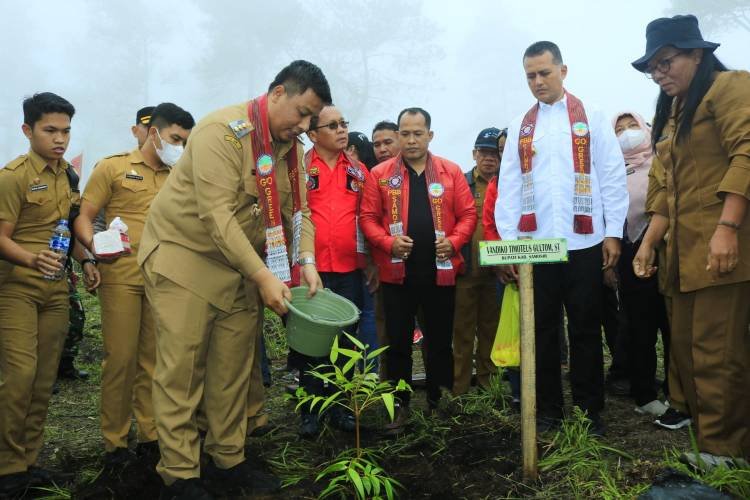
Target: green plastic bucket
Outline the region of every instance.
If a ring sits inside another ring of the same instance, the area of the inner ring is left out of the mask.
[[[301,286],[291,289],[292,301],[287,303],[289,310],[286,326],[288,345],[296,351],[309,356],[318,357],[327,356],[330,352],[334,338],[342,332],[345,328],[357,322],[359,318],[359,310],[351,301],[327,289],[321,289],[311,298],[307,297],[308,287]]]

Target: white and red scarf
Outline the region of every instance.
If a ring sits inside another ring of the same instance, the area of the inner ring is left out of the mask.
[[[256,170],[256,179],[258,191],[258,198],[265,216],[266,234],[265,252],[267,268],[286,285],[299,285],[299,269],[298,260],[302,221],[301,202],[297,148],[297,140],[293,139],[293,144],[286,157],[289,178],[293,198],[292,263],[291,269],[287,246],[287,242],[283,227],[280,196],[278,192],[273,159],[270,130],[268,123],[268,102],[266,93],[248,103],[248,117],[254,127],[250,133]]]
[[[593,234],[592,207],[593,203],[591,183],[591,135],[585,110],[582,102],[571,94],[566,92],[567,98],[567,106],[571,130],[572,153],[575,176],[575,185],[573,199],[573,210],[574,216],[573,229],[576,234]],[[533,145],[533,139],[539,107],[539,102],[527,112],[522,121],[520,130],[518,147],[522,174],[522,213],[518,227],[521,232],[532,232],[537,230],[536,211],[532,171],[534,154]]]

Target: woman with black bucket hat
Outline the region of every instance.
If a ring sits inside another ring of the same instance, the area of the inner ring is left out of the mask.
[[[685,453],[682,458],[698,468],[746,464],[750,453],[750,340],[750,224],[745,220],[750,196],[750,72],[728,70],[713,54],[719,44],[703,40],[695,15],[655,19],[646,28],[646,53],[632,65],[660,86],[652,135],[655,156],[650,175],[650,194],[646,209],[652,216],[651,223],[633,263],[635,274],[646,278],[655,272],[654,247],[667,236],[666,275],[672,290],[672,363],[676,364],[676,376],[670,378],[670,386],[677,386],[685,395],[685,405],[672,401],[676,410],[692,415],[696,428],[699,453]]]

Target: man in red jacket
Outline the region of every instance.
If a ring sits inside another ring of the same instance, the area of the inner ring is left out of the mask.
[[[366,184],[362,207],[362,229],[370,243],[382,286],[386,316],[386,327],[390,348],[386,351],[387,375],[393,381],[402,379],[411,384],[413,318],[420,307],[425,315],[423,330],[428,348],[426,361],[427,397],[430,410],[436,407],[441,395],[441,387],[451,389],[453,381],[452,330],[455,302],[455,278],[465,267],[460,250],[472,237],[477,221],[473,197],[460,167],[454,163],[431,154],[427,148],[433,136],[430,114],[421,108],[407,108],[400,113],[398,119],[401,154],[378,165],[371,172],[374,182]],[[400,403],[396,418],[389,426],[395,433],[402,429],[408,417],[409,392],[399,393]]]

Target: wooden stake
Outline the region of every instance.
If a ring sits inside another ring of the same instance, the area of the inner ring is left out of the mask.
[[[523,473],[525,480],[534,480],[538,479],[537,455],[536,402],[535,331],[533,272],[533,264],[521,264],[518,266],[519,276],[520,308],[521,342],[521,423],[522,439]]]

